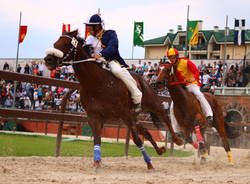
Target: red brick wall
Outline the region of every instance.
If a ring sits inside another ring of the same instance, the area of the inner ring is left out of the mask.
[[[226,111],[230,109],[234,109],[242,113],[244,117],[246,122],[250,123],[250,96],[225,96],[219,95],[215,97],[217,98],[225,113],[226,113]]]

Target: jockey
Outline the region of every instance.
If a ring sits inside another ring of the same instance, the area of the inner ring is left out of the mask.
[[[184,82],[188,91],[194,94],[199,101],[201,105],[203,111],[206,116],[207,119],[210,123],[213,119],[213,112],[208,102],[201,91],[200,92],[200,87],[201,85],[199,81],[199,75],[200,75],[198,70],[194,63],[187,58],[180,58],[179,55],[178,50],[174,48],[171,48],[165,52],[167,53],[165,54],[173,65],[175,70],[175,74],[180,82]]]
[[[112,73],[118,78],[123,81],[126,86],[130,92],[134,105],[134,111],[137,113],[141,111],[141,101],[142,95],[141,91],[137,88],[137,83],[130,74],[126,68],[130,67],[128,66],[120,55],[118,49],[118,39],[115,31],[113,30],[104,30],[103,21],[99,15],[95,14],[88,19],[86,23],[85,23],[90,34],[86,39],[86,44],[89,44],[93,46],[94,51],[94,55],[93,57],[97,59],[97,60],[103,56],[105,60],[109,62],[109,65]]]

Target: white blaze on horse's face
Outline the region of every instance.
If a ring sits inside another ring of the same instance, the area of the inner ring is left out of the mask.
[[[48,48],[46,51],[46,56],[51,55],[55,56],[59,58],[63,58],[64,53],[58,49],[54,48]]]

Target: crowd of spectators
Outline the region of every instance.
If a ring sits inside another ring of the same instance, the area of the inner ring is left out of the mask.
[[[202,86],[202,91],[207,91],[213,93],[216,87],[226,86],[227,87],[244,87],[248,84],[249,80],[248,74],[250,74],[250,66],[247,62],[244,67],[244,65],[239,65],[238,63],[230,65],[223,65],[221,60],[217,61],[215,61],[212,63],[204,64],[202,60],[198,67],[199,72],[200,70],[200,79]]]
[[[43,110],[56,110],[60,109],[62,97],[68,90],[67,88],[62,88],[53,86],[41,85],[23,82],[17,82],[16,95],[14,93],[14,81],[2,80],[0,82],[0,107],[12,107],[14,102],[13,98],[15,97],[15,107],[24,109]],[[45,67],[43,61],[37,62],[32,60],[31,65],[27,64],[22,68],[19,64],[17,68],[17,72],[22,73],[28,74],[32,75],[43,76]],[[76,80],[74,76],[73,71],[71,67],[59,67],[50,72],[50,77],[53,78],[72,81]],[[80,96],[78,91],[75,91],[69,99],[67,108],[69,111],[76,112],[82,111],[80,104]],[[11,71],[11,68],[7,62],[3,65],[3,70]]]
[[[152,66],[152,62],[143,62],[143,65],[140,59],[137,65],[132,64],[131,70],[134,71],[143,77],[143,79],[149,83],[150,85],[155,86],[156,80],[159,73],[160,69],[159,63],[154,63]]]
[[[244,87],[249,82],[250,68],[250,64],[246,63],[245,66],[236,64],[231,65],[228,67],[223,65],[221,60],[212,63],[204,64],[203,60],[198,66],[198,69],[200,73],[200,79],[202,86],[201,90],[213,93],[216,87],[222,86],[223,78],[224,77],[225,86],[232,87]],[[56,110],[60,109],[62,97],[67,91],[67,88],[60,88],[53,86],[40,85],[22,82],[18,82],[17,86],[15,102],[16,107],[27,109],[44,110]],[[142,76],[144,80],[154,87],[156,83],[156,80],[160,70],[160,63],[143,62],[139,59],[138,64],[132,64],[131,70]],[[2,80],[0,82],[0,107],[13,107],[14,87],[14,81]],[[31,64],[26,64],[22,69],[21,65],[18,65],[17,72],[33,75],[44,76],[45,67],[43,61],[32,61]],[[71,65],[67,67],[59,67],[54,70],[50,71],[50,77],[63,80],[76,81]],[[68,100],[68,109],[74,112],[83,111],[80,104],[80,96],[78,91],[75,91]],[[3,65],[3,70],[14,71],[7,62]],[[163,92],[165,95],[168,91]]]

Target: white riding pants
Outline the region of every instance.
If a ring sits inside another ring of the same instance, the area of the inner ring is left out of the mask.
[[[174,104],[172,100],[170,107],[170,118],[173,129],[175,133],[179,133],[180,131],[180,127],[176,119],[174,112]]]
[[[195,95],[199,102],[200,102],[202,110],[206,117],[211,116],[213,116],[213,112],[211,108],[211,107],[203,94],[200,90],[200,87],[199,86],[195,84],[191,84],[191,85],[186,86],[187,90]]]
[[[123,81],[124,83],[127,87],[131,94],[131,98],[132,98],[134,104],[138,104],[141,103],[142,96],[142,92],[138,89],[137,84],[137,83],[130,74],[127,69],[123,68],[117,63],[114,61],[110,61],[109,64],[111,71],[114,75],[116,77]]]

